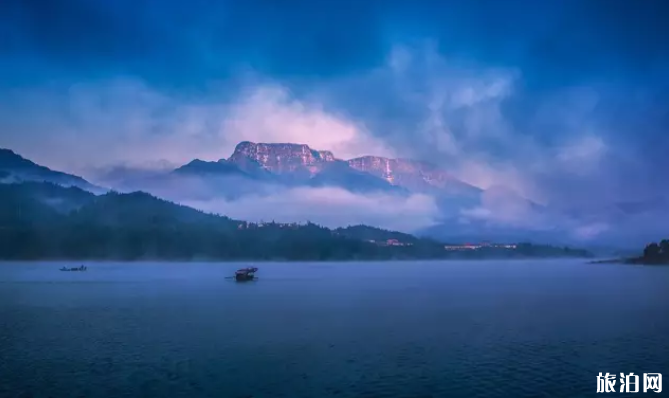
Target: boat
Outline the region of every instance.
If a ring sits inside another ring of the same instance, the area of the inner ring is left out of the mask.
[[[259,268],[253,267],[247,267],[249,268],[244,268],[240,269],[235,272],[235,280],[238,282],[242,282],[255,280],[255,272],[257,272]]]
[[[86,271],[87,269],[87,267],[83,265],[79,266],[81,267],[74,267],[70,268],[64,267],[60,268],[60,271]]]

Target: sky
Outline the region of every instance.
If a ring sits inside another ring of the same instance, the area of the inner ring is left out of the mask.
[[[228,157],[239,141],[305,143],[345,159],[366,154],[422,159],[441,165],[465,181],[484,188],[503,185],[539,203],[577,213],[602,211],[614,206],[662,203],[668,191],[664,171],[669,167],[669,23],[669,3],[662,0],[549,0],[538,2],[515,0],[442,1],[344,0],[335,1],[269,0],[218,1],[134,0],[4,0],[0,8],[0,146],[11,148],[43,165],[88,176],[95,169],[124,165],[149,168],[183,164],[194,158],[213,160]],[[640,226],[660,219],[646,215]]]

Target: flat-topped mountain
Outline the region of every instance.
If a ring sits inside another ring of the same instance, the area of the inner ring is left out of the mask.
[[[246,141],[238,144],[230,158],[221,160],[235,165],[245,172],[254,173],[260,170],[268,171],[277,175],[299,177],[306,179],[313,179],[321,184],[343,185],[347,189],[347,182],[354,178],[358,189],[364,183],[376,189],[394,187],[408,191],[438,194],[464,194],[479,193],[479,189],[459,180],[449,173],[430,163],[406,159],[393,159],[375,156],[366,156],[348,160],[340,160],[330,151],[313,149],[304,144],[284,143],[255,143]]]
[[[375,156],[365,156],[348,160],[339,159],[331,151],[314,149],[305,144],[285,143],[256,143],[246,141],[238,143],[230,157],[214,161],[195,159],[175,169],[149,173],[127,174],[121,181],[117,179],[111,188],[124,192],[143,190],[164,198],[175,200],[205,200],[217,197],[236,200],[248,195],[269,195],[285,187],[336,187],[357,193],[374,193],[379,192],[403,195],[414,193],[425,193],[434,196],[440,209],[457,211],[462,206],[472,207],[479,203],[482,190],[457,179],[446,171],[430,163],[406,159],[393,159]],[[8,150],[0,151],[0,182],[45,181],[65,186],[76,186],[87,190],[100,192],[101,190],[79,177],[46,168],[36,164]]]
[[[123,179],[114,178],[111,188],[121,191],[145,190],[162,197],[178,200],[224,197],[228,199],[238,199],[249,194],[266,194],[280,187],[335,187],[358,193],[382,192],[403,195],[418,193],[434,195],[440,204],[447,203],[451,208],[453,203],[477,201],[481,190],[458,179],[446,171],[430,163],[406,159],[393,159],[375,156],[366,156],[348,160],[338,158],[331,151],[312,148],[305,144],[287,143],[259,143],[245,141],[238,143],[230,157],[212,161],[196,159],[174,169],[149,173],[127,173]],[[15,181],[31,180],[45,181],[91,189],[86,181],[78,177],[52,171],[19,157],[44,173],[51,172],[50,178],[22,178]],[[7,173],[0,166],[0,181],[14,181],[8,178],[18,173]]]
[[[228,161],[235,164],[243,170],[250,171],[255,171],[259,168],[269,171],[276,174],[282,174],[298,172],[307,172],[313,175],[319,172],[322,168],[323,164],[335,161],[334,155],[329,151],[320,151],[312,149],[308,146],[303,144],[281,143],[272,144],[264,143],[255,143],[246,141],[238,144]]]
[[[440,212],[438,223],[429,229],[414,231],[424,235],[443,239],[464,236],[478,237],[484,232],[494,237],[514,235],[514,239],[524,240],[538,235],[521,227],[510,230],[484,220],[471,220],[466,226],[458,221],[462,210],[486,206],[485,199],[493,204],[515,202],[522,204],[526,201],[528,210],[537,207],[521,197],[499,196],[462,182],[446,171],[430,163],[406,159],[393,159],[375,156],[365,156],[348,160],[339,159],[330,151],[312,149],[307,145],[286,143],[280,144],[246,142],[238,143],[231,157],[213,161],[196,159],[174,169],[147,173],[129,171],[121,180],[117,179],[108,187],[121,192],[144,191],[162,198],[179,202],[221,199],[233,201],[252,196],[264,197],[282,193],[287,189],[307,187],[334,187],[360,194],[389,194],[403,196],[418,192],[431,195]],[[65,187],[74,186],[95,193],[107,192],[80,177],[47,168],[37,164],[9,150],[0,150],[0,182],[4,184],[29,181],[54,183]],[[527,217],[537,216],[536,211]]]

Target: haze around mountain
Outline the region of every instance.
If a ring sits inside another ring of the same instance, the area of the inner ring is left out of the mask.
[[[613,1],[603,5],[573,1],[537,5],[485,2],[485,6],[449,6],[416,1],[408,13],[402,2],[339,3],[336,8],[304,2],[279,9],[245,2],[208,4],[114,2],[64,3],[45,18],[42,10],[30,2],[11,2],[1,5],[0,23],[10,40],[0,48],[2,80],[0,87],[0,145],[44,167],[84,178],[95,186],[118,189],[143,188],[190,205],[239,217],[288,221],[310,220],[331,226],[357,222],[448,238],[505,240],[530,237],[546,241],[635,247],[661,236],[669,218],[663,170],[667,164],[669,57],[661,39],[669,34],[660,2],[643,3],[631,9]],[[250,175],[248,170],[221,179],[174,172],[185,166],[208,168],[208,163],[230,158],[241,143],[307,145],[310,151],[328,151],[333,157],[354,163],[333,163],[314,175]],[[384,158],[430,164],[448,176],[455,193],[400,176],[403,185],[387,180]],[[85,25],[86,35],[77,34],[73,20]]]

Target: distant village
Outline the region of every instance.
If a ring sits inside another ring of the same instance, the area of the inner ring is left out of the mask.
[[[388,239],[386,240],[379,240],[381,241],[373,240],[367,240],[368,242],[378,244],[376,245],[383,246],[413,246],[413,242],[402,242],[396,239]]]
[[[450,251],[461,251],[476,250],[488,248],[503,249],[516,249],[518,245],[512,244],[498,244],[483,242],[484,243],[474,244],[468,243],[453,245],[444,245],[444,249]],[[413,243],[409,242],[402,242],[396,239],[389,239],[381,241],[369,240],[368,242],[376,244],[380,246],[413,246]]]
[[[237,226],[238,229],[253,229],[267,227],[274,227],[290,229],[296,229],[302,226],[306,226],[306,223],[296,223],[298,222],[291,223],[287,223],[265,222],[257,222],[240,221]]]
[[[467,243],[456,245],[445,245],[444,248],[450,251],[457,251],[476,250],[488,248],[505,249],[516,249],[518,245],[512,244],[497,244],[486,242],[478,244],[473,244]]]
[[[507,249],[512,250],[517,248],[517,244],[499,244],[488,242],[484,242],[480,243],[474,243],[452,244],[444,245],[444,249],[448,251],[471,251],[483,249]],[[239,229],[254,229],[266,227],[275,227],[289,229],[296,229],[307,224],[308,223],[300,223],[296,222],[292,223],[262,222],[256,222],[240,221],[237,227]],[[368,238],[367,242],[373,243],[379,246],[413,246],[414,242],[407,242],[396,239],[374,240]]]

